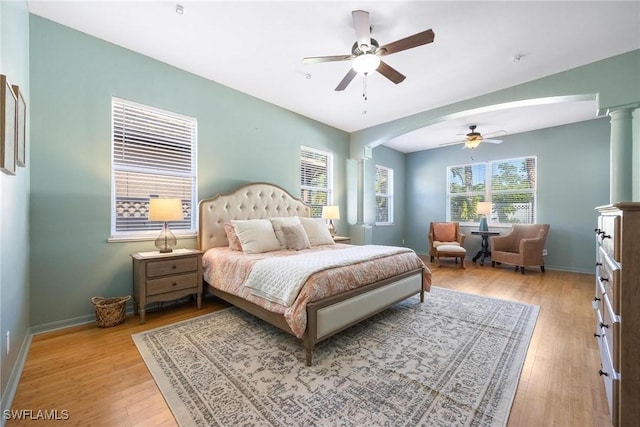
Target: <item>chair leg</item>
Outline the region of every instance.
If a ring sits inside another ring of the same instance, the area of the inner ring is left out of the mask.
[[[491,262],[492,268],[495,268],[496,264],[496,262],[494,261]]]
[[[430,262],[433,263],[434,261],[434,256],[430,256]]]
[[[463,255],[461,258],[460,256],[460,267],[461,269],[465,269],[465,264],[464,266],[465,259]]]
[[[523,266],[521,266],[520,269],[521,274],[525,274],[525,267]]]
[[[541,272],[543,272],[544,274],[545,270],[545,266],[543,265],[540,266]]]

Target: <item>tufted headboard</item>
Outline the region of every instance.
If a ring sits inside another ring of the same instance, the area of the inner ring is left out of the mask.
[[[311,208],[299,199],[294,197],[285,190],[275,185],[267,183],[252,183],[243,186],[230,193],[221,193],[211,198],[200,200],[199,207],[198,247],[202,252],[212,247],[228,246],[228,242],[223,225],[231,220],[264,219],[274,217],[296,216],[309,217],[311,213]]]

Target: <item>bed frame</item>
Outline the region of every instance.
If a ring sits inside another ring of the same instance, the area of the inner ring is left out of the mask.
[[[307,304],[307,328],[303,337],[306,365],[311,367],[313,350],[315,344],[377,313],[402,300],[419,293],[421,302],[424,302],[423,278],[422,269],[417,269],[405,273],[318,301]],[[275,185],[267,183],[251,183],[243,186],[230,193],[220,194],[208,199],[201,200],[199,204],[198,248],[203,251],[213,247],[227,246],[228,244],[223,224],[233,219],[242,220],[289,216],[310,216],[311,210],[303,201],[294,197],[285,190]],[[293,335],[282,314],[271,312],[244,299],[212,287],[205,282],[210,293]]]

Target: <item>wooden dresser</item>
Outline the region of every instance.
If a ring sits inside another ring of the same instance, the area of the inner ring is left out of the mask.
[[[613,426],[634,427],[640,426],[640,203],[630,202],[602,206],[595,209],[600,213],[596,234],[596,286],[593,304],[596,314],[596,331],[594,335],[598,341],[601,359],[601,367],[599,373],[604,380]]]

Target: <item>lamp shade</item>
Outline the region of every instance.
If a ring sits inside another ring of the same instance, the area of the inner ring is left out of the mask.
[[[335,205],[331,206],[323,206],[322,211],[322,218],[327,219],[340,219],[339,206]]]
[[[492,209],[491,202],[478,202],[477,207],[477,213],[480,214],[484,215],[488,215],[490,214]]]
[[[181,199],[175,198],[151,198],[149,201],[149,221],[170,221],[183,220],[182,202]]]
[[[364,75],[376,70],[380,64],[381,61],[379,57],[375,55],[370,53],[365,53],[367,54],[362,54],[356,57],[353,61],[352,67],[354,71],[361,75]]]

